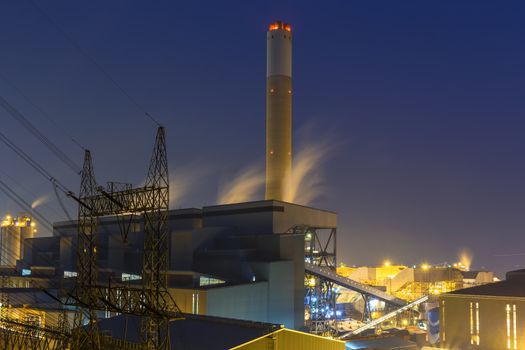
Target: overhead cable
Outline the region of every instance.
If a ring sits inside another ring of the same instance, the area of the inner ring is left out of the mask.
[[[124,88],[121,84],[120,84],[110,75],[108,71],[103,68],[95,59],[74,40],[72,36],[65,31],[51,16],[32,0],[27,0],[50,24],[54,26],[57,31],[68,41],[70,45],[76,49],[80,54],[94,66],[96,67],[98,71],[116,87],[134,106],[158,126],[162,125],[148,112],[139,104],[137,100],[132,97]]]
[[[58,129],[65,135],[70,139],[70,141],[80,148],[81,150],[85,151],[86,148],[78,141],[67,131],[66,131],[64,127],[58,123],[42,108],[38,105],[21,90],[18,86],[14,84],[12,80],[8,79],[4,74],[0,73],[0,79],[2,80],[14,90],[30,104],[34,108],[47,120],[57,129]]]
[[[73,171],[77,174],[80,174],[81,168],[70,158],[63,152],[50,140],[41,132],[21,113],[11,104],[7,101],[4,97],[0,96],[0,106],[5,110],[17,121],[36,138],[58,158],[65,164]]]

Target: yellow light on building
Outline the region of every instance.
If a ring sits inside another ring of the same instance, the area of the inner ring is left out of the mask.
[[[314,279],[313,277],[309,279],[308,284],[310,287],[314,287],[316,284],[315,277]]]
[[[384,262],[384,266],[386,267],[390,267],[391,266],[391,262],[389,260],[385,260]]]
[[[430,265],[426,263],[423,263],[421,266],[421,267],[423,270],[427,270],[430,269]]]

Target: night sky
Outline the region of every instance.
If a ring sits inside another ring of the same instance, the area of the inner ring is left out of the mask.
[[[55,1],[33,0],[141,105],[167,128],[170,175],[180,190],[173,208],[216,204],[221,187],[248,167],[264,167],[266,29],[269,23],[279,18],[293,25],[293,117],[296,143],[331,145],[314,176],[321,176],[324,190],[310,205],[338,212],[338,259],[349,264],[379,264],[386,258],[407,264],[454,262],[460,249],[468,249],[474,256],[473,267],[502,271],[525,266],[525,137],[525,3],[521,1],[231,1],[135,1],[127,0]],[[25,100],[5,79],[0,80],[0,93],[79,164],[82,160],[82,150],[69,140],[69,134],[93,152],[98,183],[114,180],[140,184],[145,178],[156,127],[27,0],[4,2],[0,12],[0,74],[30,98]],[[29,202],[43,195],[48,201],[38,208],[53,221],[65,219],[50,184],[0,144],[1,166],[0,177]],[[3,110],[0,111],[0,129],[70,188],[78,192],[79,177],[61,163]],[[0,213],[19,211],[15,204],[0,193]],[[46,111],[57,125],[50,122],[31,103]],[[75,215],[74,204],[69,202],[70,212]],[[254,199],[262,199],[261,190]]]

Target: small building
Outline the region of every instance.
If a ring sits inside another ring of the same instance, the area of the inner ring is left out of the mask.
[[[247,321],[217,317],[187,314],[183,314],[181,319],[170,321],[169,328],[171,349],[198,350],[265,350],[269,349],[290,350],[345,350],[345,342],[288,329],[278,324]],[[100,330],[105,334],[111,335],[113,339],[125,341],[134,344],[140,343],[140,331],[143,320],[137,316],[120,315],[112,318],[101,320],[99,324]]]
[[[463,287],[466,288],[482,285],[488,283],[496,282],[495,278],[494,273],[490,271],[461,271],[463,278]]]
[[[454,291],[440,296],[440,331],[441,347],[449,349],[473,349],[494,350],[511,349],[516,350],[525,348],[525,269],[506,273],[506,280],[474,287]]]

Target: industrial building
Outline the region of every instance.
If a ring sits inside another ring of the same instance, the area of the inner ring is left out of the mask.
[[[168,287],[182,312],[282,324],[291,329],[299,329],[304,326],[304,255],[305,235],[293,230],[298,226],[337,228],[337,215],[331,212],[278,201],[269,200],[246,203],[169,211],[169,258]],[[140,282],[143,239],[143,223],[140,217],[132,218],[126,243],[122,241],[122,233],[118,221],[127,218],[107,217],[100,220],[98,252],[101,281],[113,280],[119,282]],[[74,282],[76,267],[75,255],[77,224],[76,220],[54,223],[54,236],[29,238],[24,241],[25,253],[23,259],[17,263],[30,273],[37,273],[44,270],[55,278]]]
[[[24,247],[22,243],[25,239],[33,237],[36,232],[35,224],[32,220],[31,216],[23,213],[15,217],[8,215],[0,222],[0,266],[15,266],[17,261],[24,253]]]
[[[30,217],[6,218],[2,224],[2,247],[9,247],[0,257],[7,268],[2,271],[0,320],[16,328],[0,327],[3,336],[20,348],[35,348],[34,344],[49,342],[48,348],[61,348],[61,344],[68,344],[75,349],[125,348],[130,349],[226,349],[344,349],[344,342],[299,332],[303,330],[319,335],[348,336],[351,332],[338,330],[336,301],[343,288],[360,296],[363,302],[363,323],[371,320],[372,305],[379,304],[388,311],[386,320],[405,312],[413,312],[442,281],[463,280],[454,270],[433,271],[391,267],[387,270],[371,271],[355,270],[356,280],[336,274],[336,254],[337,216],[334,212],[289,203],[292,174],[292,37],[290,24],[277,22],[270,25],[267,36],[266,113],[266,177],[265,200],[242,203],[173,210],[169,210],[169,183],[165,129],[159,125],[152,157],[144,186],[134,188],[131,184],[110,181],[105,188],[97,183],[90,151],[85,149],[79,195],[61,185],[59,189],[78,203],[78,219],[53,223],[53,237],[34,237]],[[369,328],[360,326],[356,334]],[[444,286],[440,292],[454,289]],[[194,337],[201,331],[206,337]],[[382,285],[388,279],[388,289]]]
[[[489,271],[466,271],[449,265],[437,266],[432,266],[425,264],[418,267],[409,267],[402,265],[392,265],[386,262],[383,266],[369,267],[365,266],[357,267],[352,267],[342,266],[337,268],[337,273],[341,275],[362,283],[382,288],[389,293],[399,298],[409,301],[414,301],[426,295],[437,295],[460,289],[484,284],[494,282],[494,273]]]
[[[525,270],[507,272],[506,280],[455,291],[441,295],[439,299],[440,307],[440,331],[441,347],[449,349],[477,349],[494,350],[511,349],[516,350],[523,349],[525,345]]]

